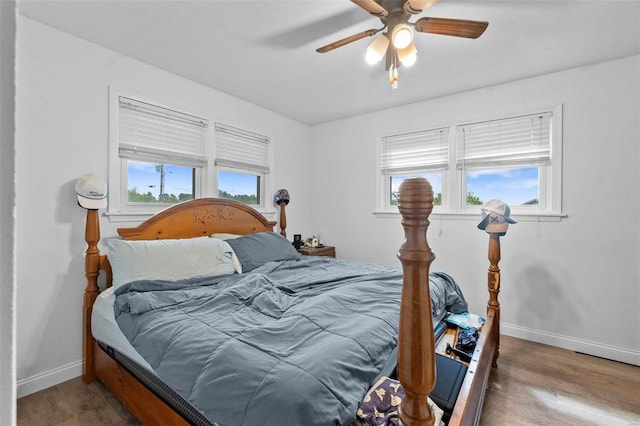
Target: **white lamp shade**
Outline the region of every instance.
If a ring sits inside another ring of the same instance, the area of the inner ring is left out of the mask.
[[[405,48],[411,44],[413,39],[413,32],[410,27],[406,24],[399,24],[394,27],[392,31],[392,38],[393,44],[397,49],[401,49]]]
[[[402,65],[409,67],[415,63],[417,59],[417,50],[414,44],[412,43],[406,47],[402,49],[398,49],[398,57]]]
[[[372,41],[368,47],[366,53],[366,61],[370,64],[374,64],[380,61],[384,56],[387,50],[389,43],[389,39],[385,35],[381,35]]]

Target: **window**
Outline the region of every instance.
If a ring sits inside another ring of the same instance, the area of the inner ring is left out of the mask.
[[[530,206],[537,210],[544,207],[546,199],[544,186],[541,179],[551,162],[551,112],[535,114],[463,125],[457,127],[457,168],[460,172],[463,189],[462,193],[466,195],[462,202],[463,209],[475,205],[480,205],[492,198],[500,198],[513,208],[517,206]]]
[[[127,191],[122,191],[120,204],[133,208],[151,204],[164,206],[196,197],[196,177],[207,164],[206,148],[207,120],[126,97],[119,96],[118,154],[122,167],[122,179]]]
[[[434,205],[440,205],[442,201],[442,188],[445,177],[444,173],[448,168],[449,156],[448,141],[449,128],[444,128],[435,129],[383,137],[381,141],[381,170],[384,182],[383,208],[387,210],[391,208],[396,208],[399,185],[408,177],[413,176],[425,177],[431,184],[434,192]]]
[[[172,204],[199,197],[226,197],[250,204],[264,212],[270,162],[269,137],[217,123],[211,133],[207,119],[173,109],[160,106],[151,101],[124,96],[112,89],[110,96],[109,193],[108,215],[115,221],[135,220],[136,216],[152,214]]]
[[[445,128],[381,138],[380,167],[382,181],[378,189],[381,211],[396,212],[395,199],[399,185],[409,176],[423,176],[431,183],[434,191],[434,212],[450,214],[478,213],[478,206],[493,198],[498,198],[510,205],[513,213],[556,216],[561,215],[561,108],[557,107],[550,111],[472,123],[452,125]]]
[[[127,204],[149,203],[164,204],[172,204],[195,198],[195,168],[155,162],[147,162],[127,160]]]
[[[215,123],[215,145],[216,149],[215,162],[217,178],[218,197],[237,200],[252,205],[262,206],[265,194],[263,183],[270,170],[269,165],[269,149],[270,139],[265,136],[219,123]]]

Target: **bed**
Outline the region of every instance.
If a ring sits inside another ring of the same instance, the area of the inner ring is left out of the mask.
[[[119,239],[100,239],[98,210],[87,209],[85,271],[87,279],[83,310],[83,381],[101,380],[143,424],[343,424],[354,413],[367,388],[392,366],[405,392],[399,412],[403,425],[432,425],[435,418],[426,399],[435,383],[434,324],[444,311],[467,308],[447,274],[429,273],[434,257],[425,238],[434,199],[430,184],[422,178],[407,179],[400,188],[399,207],[406,239],[397,253],[403,269],[337,259],[301,257],[281,244],[285,239],[273,232],[275,224],[248,206],[229,200],[210,198],[189,201],[168,208],[134,228],[118,228]],[[491,366],[496,366],[499,344],[499,234],[489,234],[489,299],[486,317],[448,425],[478,423]],[[131,247],[157,251],[181,241],[203,245],[192,252],[192,264],[172,266],[171,253],[162,262],[146,266],[160,274],[136,276],[137,264],[131,266]],[[217,270],[200,273],[207,278],[194,283],[192,277],[178,275],[165,281],[165,271],[182,268],[190,271],[202,264],[198,255],[216,245]],[[123,335],[105,343],[100,330],[107,322],[103,314],[112,306]],[[433,292],[448,294],[438,309],[433,306]],[[173,336],[158,350],[161,335]],[[255,250],[267,241],[276,249]],[[320,311],[315,311],[309,300],[320,300]],[[109,257],[99,251],[99,244],[110,248]],[[133,351],[121,349],[118,342],[135,347]],[[255,372],[246,366],[257,365],[265,371]],[[445,291],[433,286],[442,278]],[[178,317],[192,321],[184,325],[173,319]],[[297,269],[307,276],[305,281],[295,274]],[[157,375],[164,375],[159,384],[151,380]],[[291,334],[300,328],[302,335]],[[111,251],[114,244],[122,249]]]

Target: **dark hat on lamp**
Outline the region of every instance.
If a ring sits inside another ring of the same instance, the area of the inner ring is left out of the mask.
[[[275,194],[275,204],[280,205],[284,204],[285,206],[289,204],[290,198],[288,191],[285,189],[279,189]]]
[[[92,173],[88,173],[80,177],[76,183],[75,190],[80,206],[87,209],[99,209],[107,207],[107,186],[104,180],[100,177]]]
[[[509,224],[513,224],[518,223],[510,217],[510,208],[503,200],[493,199],[486,202],[481,209],[482,218],[481,222],[477,225],[479,229],[484,230],[488,233],[497,233],[501,235],[505,234]]]

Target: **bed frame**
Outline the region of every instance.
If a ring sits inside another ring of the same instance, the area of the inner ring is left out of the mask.
[[[433,205],[433,192],[430,184],[423,178],[406,179],[400,188],[398,205],[406,238],[398,252],[404,275],[400,312],[398,362],[398,376],[406,392],[399,412],[404,426],[433,425],[434,418],[426,400],[435,383],[435,357],[428,277],[430,265],[435,257],[428,245],[426,234]],[[98,246],[100,235],[98,210],[87,210],[85,237],[88,246],[85,258],[85,269],[87,284],[84,295],[83,318],[83,380],[87,383],[100,379],[142,424],[163,425],[188,425],[187,421],[101,349],[91,335],[91,314],[93,304],[100,291],[98,280],[100,272],[104,272],[105,287],[111,286],[112,274],[107,255],[101,255]],[[200,237],[220,233],[247,234],[272,230],[277,223],[268,220],[247,205],[231,200],[204,198],[185,202],[166,209],[134,228],[120,228],[117,233],[126,240],[141,240]],[[500,255],[499,234],[490,234],[488,283],[489,297],[486,319],[450,420],[448,425],[463,425],[478,424],[491,367],[495,367],[499,352],[499,328],[500,306],[498,300],[500,285],[500,272],[498,266]]]

